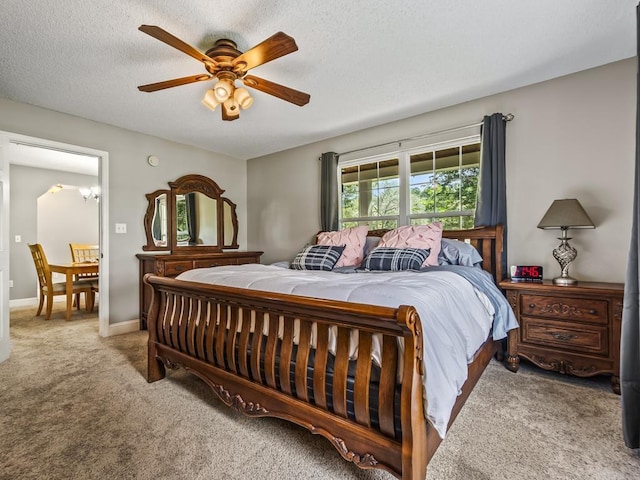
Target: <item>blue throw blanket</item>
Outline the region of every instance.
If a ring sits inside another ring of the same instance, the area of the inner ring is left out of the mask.
[[[516,317],[511,307],[502,293],[496,285],[491,274],[481,268],[452,265],[444,265],[440,266],[425,267],[420,271],[451,271],[463,277],[487,296],[495,309],[495,316],[493,326],[493,336],[494,340],[499,340],[505,338],[509,330],[519,327]]]

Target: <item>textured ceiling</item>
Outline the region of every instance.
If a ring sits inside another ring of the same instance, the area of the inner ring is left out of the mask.
[[[3,0],[0,12],[0,96],[191,145],[243,159],[260,156],[616,61],[635,56],[635,0],[400,0],[392,1],[298,0]],[[138,92],[136,86],[205,72],[202,63],[137,30],[140,24],[157,25],[202,51],[209,49],[217,38],[231,38],[243,52],[280,30],[295,38],[299,51],[253,69],[252,74],[311,94],[311,103],[301,108],[258,91],[251,91],[256,102],[234,122],[222,122],[219,109],[212,113],[200,103],[210,82],[202,82],[151,93]]]

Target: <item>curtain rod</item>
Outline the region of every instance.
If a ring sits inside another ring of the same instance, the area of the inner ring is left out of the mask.
[[[428,133],[412,137],[402,139],[365,147],[344,152],[338,153],[337,156],[339,156],[357,152],[389,145],[398,144],[409,141],[416,140],[432,136],[456,131],[478,126],[482,125],[483,122],[477,122],[477,123],[456,127]],[[510,113],[503,116],[503,120],[508,122],[514,119],[516,116]]]

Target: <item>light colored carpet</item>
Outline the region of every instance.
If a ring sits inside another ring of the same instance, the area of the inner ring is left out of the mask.
[[[34,317],[35,309],[12,310],[11,322],[12,352],[10,359],[0,365],[0,479],[296,479],[371,479],[388,480],[394,477],[384,472],[360,470],[343,460],[329,442],[283,420],[247,418],[222,405],[200,380],[182,371],[170,372],[167,379],[151,384],[146,383],[146,331],[104,339],[97,336],[98,323],[96,315],[76,314],[67,323],[60,308],[48,322]],[[491,363],[429,466],[428,479],[466,480],[513,479],[640,479],[640,459],[624,446],[621,439],[620,398],[609,391],[607,379],[578,380],[524,367],[515,375],[496,363]]]

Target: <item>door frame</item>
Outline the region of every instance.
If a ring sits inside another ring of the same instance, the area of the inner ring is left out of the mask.
[[[99,336],[104,337],[109,336],[109,209],[109,153],[105,151],[61,142],[4,131],[0,131],[0,141],[4,142],[8,141],[9,147],[5,153],[6,163],[11,165],[11,145],[18,143],[26,144],[37,147],[93,156],[98,157],[98,180],[100,188],[99,231],[99,240],[101,257],[99,261],[99,294],[100,298],[99,305]],[[9,227],[9,217],[5,223],[8,233]],[[6,284],[8,289],[8,280]],[[9,298],[7,291],[7,299]]]

